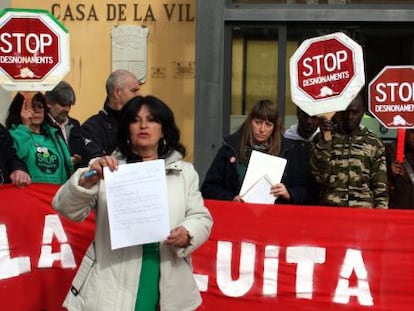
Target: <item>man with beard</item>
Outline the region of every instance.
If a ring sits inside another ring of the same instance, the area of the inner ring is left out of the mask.
[[[87,165],[85,162],[85,153],[84,140],[82,134],[82,130],[79,121],[73,118],[69,117],[71,107],[75,104],[76,100],[75,92],[69,83],[61,81],[50,91],[46,91],[45,95],[47,107],[47,111],[46,120],[51,126],[57,129],[59,134],[64,140],[68,146],[71,156],[73,166],[76,168]]]
[[[324,135],[318,134],[313,143],[312,148],[310,166],[315,179],[322,187],[320,205],[374,208],[388,208],[387,173],[386,165],[385,148],[381,140],[372,132],[360,124],[362,118],[366,111],[366,105],[360,93],[344,111],[337,113],[336,118],[337,124],[333,125],[331,121],[324,118],[320,121],[321,132],[332,131],[331,140]]]
[[[386,145],[387,167],[390,196],[389,208],[402,209],[414,209],[414,175],[413,171],[414,163],[414,129],[407,129],[406,131],[404,151],[404,159],[402,162],[396,161],[396,143],[394,142]]]
[[[300,202],[300,204],[319,204],[319,195],[318,186],[314,181],[310,169],[309,163],[311,143],[314,138],[319,131],[318,127],[319,121],[317,116],[311,116],[309,115],[298,107],[296,113],[298,122],[287,129],[283,135],[282,142],[282,149],[281,156],[288,159],[287,166],[284,177],[287,185],[295,185],[291,194],[295,198],[295,202]]]

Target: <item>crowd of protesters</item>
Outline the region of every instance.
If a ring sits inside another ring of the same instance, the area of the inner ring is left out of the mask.
[[[409,209],[414,209],[414,174],[412,168],[414,164],[414,129],[407,129],[403,162],[396,161],[396,142],[385,143],[360,122],[368,109],[365,98],[359,93],[345,111],[337,112],[331,120],[318,116],[310,116],[297,106],[297,122],[285,130],[277,108],[270,100],[264,99],[258,101],[251,109],[247,118],[236,132],[225,138],[201,185],[202,197],[210,199],[243,201],[239,194],[246,171],[251,151],[255,150],[288,159],[281,182],[271,186],[270,192],[275,196],[274,204],[288,204]],[[67,181],[76,169],[88,166],[91,159],[112,154],[118,148],[121,111],[127,102],[140,94],[141,84],[133,73],[126,70],[116,70],[109,75],[106,82],[106,98],[102,110],[87,119],[83,124],[69,115],[71,108],[76,102],[75,92],[69,83],[62,81],[44,94],[39,92],[31,95],[17,93],[10,104],[5,126],[1,126],[0,183],[12,183],[21,188],[33,182],[61,184]],[[333,135],[326,136],[326,131]]]

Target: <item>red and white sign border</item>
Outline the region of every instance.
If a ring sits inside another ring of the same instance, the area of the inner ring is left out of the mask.
[[[362,47],[342,32],[336,32],[334,33],[312,38],[305,40],[299,47],[292,56],[290,60],[290,72],[291,94],[292,101],[304,111],[310,115],[317,115],[332,112],[345,110],[359,92],[365,83],[365,76],[363,54]],[[315,42],[324,41],[331,39],[336,39],[349,48],[353,53],[354,76],[350,81],[341,94],[317,100],[314,99],[303,91],[299,86],[298,79],[298,61],[309,47],[309,46]]]
[[[385,128],[392,129],[397,129],[401,128],[406,129],[413,129],[414,127],[414,126],[391,125],[387,124],[380,118],[376,115],[375,111],[372,111],[371,102],[372,98],[371,89],[372,84],[376,83],[379,78],[383,75],[385,71],[390,70],[396,70],[401,69],[410,70],[414,70],[414,66],[412,65],[399,65],[395,66],[387,65],[369,82],[368,91],[368,110]]]
[[[0,11],[0,28],[11,19],[15,17],[24,18],[35,18],[39,19],[46,24],[51,31],[58,37],[59,43],[59,47],[58,51],[59,55],[59,62],[41,80],[16,80],[12,78],[0,68],[0,83],[5,90],[10,91],[45,91],[50,90],[63,79],[70,70],[70,45],[69,34],[65,27],[49,12],[45,10],[23,9],[8,8]]]

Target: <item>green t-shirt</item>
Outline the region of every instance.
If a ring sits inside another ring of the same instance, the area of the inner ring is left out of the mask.
[[[17,152],[18,157],[26,163],[32,182],[59,184],[64,184],[73,172],[73,167],[70,154],[67,145],[60,136],[56,134],[56,129],[45,127],[45,134],[40,134],[34,133],[26,126],[21,124],[13,127],[10,131],[14,141],[14,146]]]
[[[159,243],[149,243],[143,245],[143,253],[142,264],[136,303],[135,307],[135,311],[154,311],[158,310],[159,298],[159,284],[160,270],[159,247]]]

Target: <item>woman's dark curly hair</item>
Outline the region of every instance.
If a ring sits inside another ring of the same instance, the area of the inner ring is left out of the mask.
[[[158,145],[158,158],[165,158],[175,150],[179,152],[184,158],[186,154],[186,150],[180,141],[180,132],[175,122],[173,113],[169,107],[162,101],[154,96],[149,95],[147,96],[137,96],[129,100],[122,109],[121,112],[120,123],[118,136],[119,140],[118,145],[120,151],[126,156],[130,156],[132,152],[130,141],[129,125],[136,121],[137,115],[142,106],[146,105],[154,121],[160,123],[165,142],[161,140]]]

